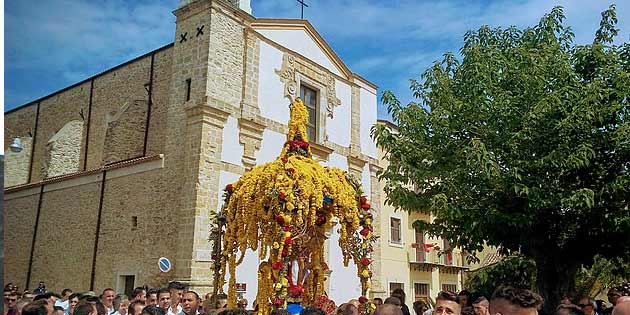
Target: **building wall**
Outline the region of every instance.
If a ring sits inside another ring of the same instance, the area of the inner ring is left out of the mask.
[[[31,247],[39,199],[39,194],[40,188],[32,188],[28,194],[23,193],[19,195],[14,195],[12,199],[7,199],[5,194],[4,205],[4,249],[4,283],[12,282],[17,284],[21,287],[25,287],[28,270]]]
[[[174,45],[144,56],[42,100],[34,154],[32,185],[7,190],[7,222],[30,222],[23,218],[36,211],[39,199],[34,196],[15,198],[31,187],[44,187],[42,218],[35,246],[31,283],[40,279],[83,290],[90,283],[97,213],[101,204],[101,221],[95,267],[95,290],[120,285],[121,276],[134,275],[137,284],[159,285],[170,279],[182,280],[203,294],[211,289],[211,261],[208,224],[221,205],[222,188],[255,164],[271,161],[278,156],[286,136],[290,100],[286,96],[288,84],[305,82],[321,88],[319,122],[321,126],[313,150],[321,163],[346,169],[363,183],[366,196],[379,205],[379,190],[376,183],[377,161],[366,138],[359,137],[376,122],[376,99],[364,93],[375,94],[374,88],[358,83],[335,66],[318,43],[316,52],[307,47],[315,43],[307,31],[293,32],[285,42],[268,38],[250,26],[252,17],[228,7],[221,1],[196,1],[174,12],[177,18]],[[80,138],[79,174],[47,181],[45,167],[46,143],[67,124],[78,119],[83,121]],[[331,255],[332,284],[345,284],[349,289],[332,296],[339,301],[359,295],[356,269],[338,266],[339,261]],[[33,120],[33,105],[9,114],[7,125],[15,130],[6,136],[24,135],[29,128],[23,122]],[[25,281],[24,253],[7,252],[7,261],[16,265],[7,265],[6,281]],[[238,280],[249,282],[247,296],[251,301],[255,292],[257,257],[251,255],[239,269]],[[162,256],[171,258],[175,269],[167,274],[158,274],[156,260]],[[153,81],[151,114],[148,131],[146,125],[149,100],[145,86]],[[73,246],[80,237],[80,260],[68,261],[69,257],[76,257]],[[146,158],[161,153],[159,167],[154,160],[135,160],[144,154]],[[7,243],[19,236],[15,229],[7,228]],[[101,182],[97,179],[107,173],[101,201]],[[202,25],[205,34],[194,36]],[[282,76],[287,69],[293,72],[291,77]],[[186,41],[179,40],[183,33],[189,34]],[[144,136],[147,132],[147,147],[144,153]],[[80,221],[78,234],[73,219]],[[67,275],[74,270],[80,271],[76,276]]]

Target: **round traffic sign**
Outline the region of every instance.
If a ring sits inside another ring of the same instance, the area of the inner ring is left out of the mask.
[[[169,259],[165,257],[161,257],[158,261],[158,266],[161,272],[167,272],[171,270],[172,265]]]

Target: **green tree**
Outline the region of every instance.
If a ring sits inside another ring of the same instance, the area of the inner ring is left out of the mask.
[[[466,288],[477,295],[484,296],[489,298],[499,285],[509,285],[515,287],[527,289],[534,289],[535,283],[536,270],[535,263],[529,259],[519,256],[510,256],[496,263],[476,270],[471,272],[466,282]]]
[[[381,97],[398,129],[379,124],[373,128],[373,135],[391,164],[378,175],[386,184],[387,203],[401,210],[429,212],[437,218],[432,223],[415,222],[416,227],[446,238],[453,244],[473,254],[483,248],[484,242],[501,248],[506,252],[518,252],[536,262],[538,291],[545,298],[547,314],[558,303],[562,292],[571,292],[575,286],[575,276],[581,266],[591,266],[595,255],[630,258],[630,172],[630,131],[628,102],[630,95],[630,44],[614,45],[613,40],[617,34],[615,7],[603,11],[601,23],[592,44],[574,46],[572,30],[563,24],[564,16],[562,7],[556,7],[535,26],[523,29],[483,27],[465,34],[460,60],[450,52],[422,74],[419,80],[412,80],[411,89],[418,101],[403,106],[391,92],[385,91]]]

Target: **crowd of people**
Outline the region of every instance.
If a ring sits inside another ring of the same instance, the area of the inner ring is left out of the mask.
[[[34,291],[25,290],[19,293],[19,288],[13,284],[7,284],[4,289],[4,315],[251,315],[257,311],[257,304],[255,300],[250,310],[245,299],[239,299],[237,309],[227,309],[227,296],[221,293],[214,298],[207,294],[202,298],[197,292],[187,289],[182,283],[174,281],[164,288],[155,288],[139,287],[134,289],[131,295],[117,294],[114,289],[106,288],[99,296],[94,292],[77,293],[67,287],[59,294],[48,291],[42,281]],[[434,302],[425,300],[414,301],[412,305],[412,314],[406,303],[406,293],[401,289],[395,289],[387,299],[374,298],[372,315],[536,315],[542,307],[543,301],[539,295],[531,291],[502,285],[490,297],[476,296],[465,290],[457,294],[449,291],[440,292]],[[625,286],[611,288],[608,292],[609,307],[599,301],[586,297],[573,300],[567,296],[563,297],[561,303],[556,309],[555,315],[630,315],[630,290]],[[353,315],[366,314],[365,307],[367,300],[354,299],[338,306],[331,300],[323,295],[312,307],[303,308],[275,309],[271,315]]]

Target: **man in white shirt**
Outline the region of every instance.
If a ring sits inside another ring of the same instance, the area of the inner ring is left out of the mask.
[[[182,283],[175,281],[169,283],[168,287],[170,294],[170,306],[167,312],[167,315],[184,315],[182,308],[180,304],[183,294],[185,287]]]
[[[72,289],[66,288],[62,290],[62,297],[55,302],[54,306],[58,306],[64,309],[64,313],[66,315],[70,314],[69,313],[69,298],[73,293]]]
[[[114,313],[116,311],[113,306],[113,301],[115,297],[116,293],[115,292],[112,288],[106,288],[103,292],[101,296],[102,303],[103,303],[107,310],[107,314],[110,315]]]

